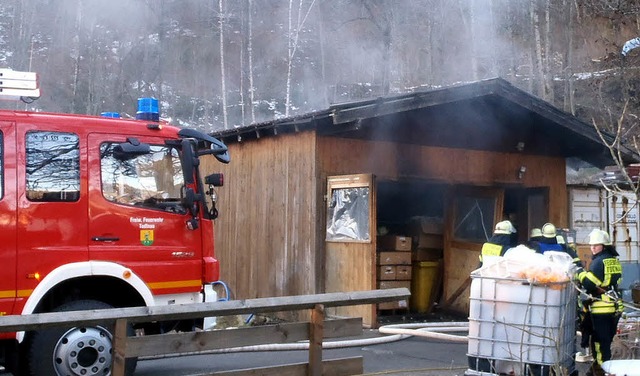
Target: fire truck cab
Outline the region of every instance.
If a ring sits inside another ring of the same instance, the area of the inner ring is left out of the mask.
[[[3,270],[0,280],[0,315],[20,315],[46,312],[191,303],[216,300],[215,293],[208,286],[219,279],[218,262],[215,258],[213,220],[217,217],[215,186],[222,186],[222,175],[202,176],[198,160],[205,155],[212,155],[222,163],[229,163],[228,150],[222,142],[202,132],[174,127],[159,119],[157,99],[139,99],[139,110],[135,119],[124,119],[106,113],[110,117],[0,110],[0,264]],[[111,362],[111,328],[107,325],[90,328],[71,328],[0,334],[5,366],[16,375],[110,375]],[[0,70],[1,84],[0,97],[36,97],[40,94],[34,73]],[[166,329],[155,323],[131,330],[158,332]],[[130,375],[136,366],[133,360],[127,367]]]

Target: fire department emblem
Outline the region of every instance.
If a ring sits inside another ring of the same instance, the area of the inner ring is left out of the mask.
[[[142,245],[148,246],[152,245],[154,241],[154,231],[152,230],[141,230],[140,233],[140,240]]]

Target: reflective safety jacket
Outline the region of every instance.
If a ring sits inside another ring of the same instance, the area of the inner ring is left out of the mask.
[[[622,277],[622,267],[617,258],[616,252],[606,247],[599,253],[594,255],[588,271],[581,271],[578,275],[578,279],[582,286],[594,299],[587,303],[592,314],[613,314],[623,309],[622,305],[617,303],[609,294],[616,296],[619,294],[618,287]]]
[[[503,256],[506,251],[510,248],[514,246],[512,243],[511,236],[504,234],[495,234],[485,243],[483,244],[480,256],[479,256],[481,264],[483,261],[483,256]]]

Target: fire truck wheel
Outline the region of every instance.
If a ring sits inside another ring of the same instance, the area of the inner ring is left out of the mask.
[[[50,376],[63,375],[73,376],[96,375],[111,375],[112,357],[112,326],[97,326],[91,327],[57,328],[38,331],[32,333],[28,358],[29,374],[33,376]],[[67,303],[53,310],[57,312],[102,309],[114,308],[103,302],[92,300],[80,300]],[[125,375],[130,375],[134,373],[137,363],[137,359],[127,359]],[[132,326],[129,330],[129,335],[133,335],[134,332]]]

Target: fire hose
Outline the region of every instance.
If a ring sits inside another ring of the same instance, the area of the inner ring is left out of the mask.
[[[468,322],[432,322],[428,323],[394,324],[379,327],[378,330],[380,334],[391,334],[383,336],[370,338],[336,341],[325,341],[322,345],[322,349],[330,349],[374,345],[392,342],[402,340],[414,336],[450,341],[461,342],[467,342],[467,336],[448,334],[444,332],[463,332],[468,331]],[[281,351],[304,350],[309,348],[309,342],[298,342],[300,343],[282,344],[269,344],[237,347],[198,352],[192,352],[176,354],[167,354],[144,357],[140,357],[140,360],[145,360],[169,358],[198,355],[243,352],[268,351]]]

